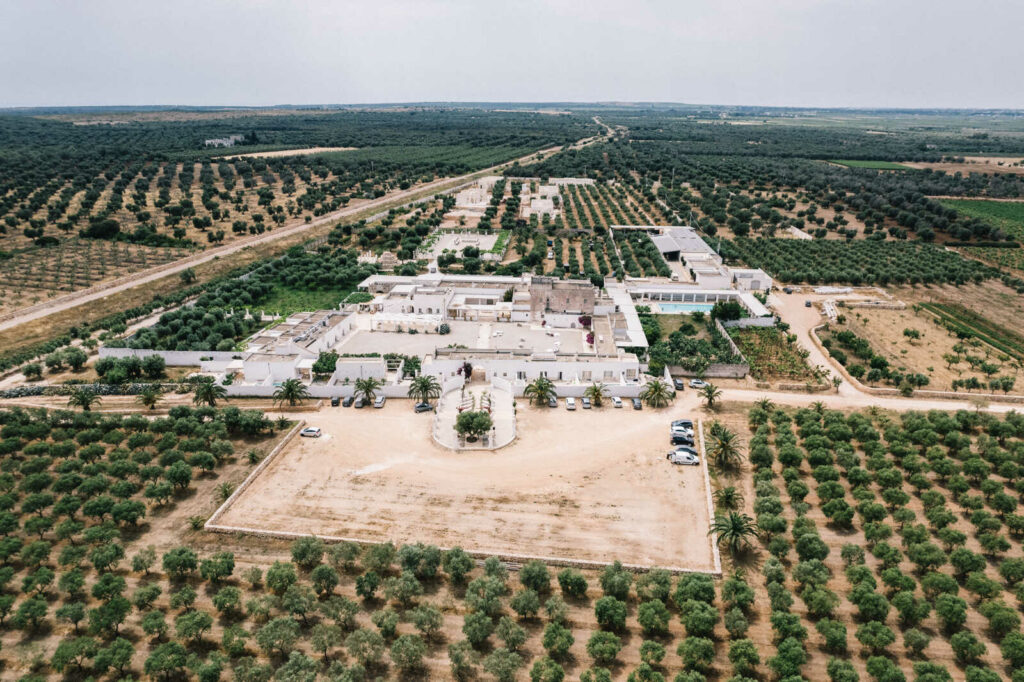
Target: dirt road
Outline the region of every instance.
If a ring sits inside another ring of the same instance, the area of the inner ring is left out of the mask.
[[[383,210],[442,191],[449,190],[478,177],[495,173],[516,162],[524,164],[536,159],[539,154],[543,158],[558,152],[562,146],[536,151],[522,157],[478,171],[451,178],[445,178],[342,209],[307,222],[297,222],[260,235],[244,238],[155,268],[114,280],[14,312],[6,320],[0,315],[0,330],[16,327],[24,323],[91,302],[128,289],[134,288],[211,260],[221,258],[258,244],[278,240],[320,226],[377,209]],[[605,138],[603,134],[574,142],[573,147],[584,146]]]

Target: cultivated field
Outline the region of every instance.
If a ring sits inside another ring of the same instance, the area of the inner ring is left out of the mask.
[[[518,441],[501,451],[454,453],[433,444],[429,434],[431,415],[413,415],[408,401],[392,401],[382,410],[339,409],[323,412],[312,423],[325,429],[323,439],[296,439],[222,515],[219,524],[254,529],[352,538],[366,541],[423,542],[487,553],[607,562],[618,559],[626,563],[711,571],[712,560],[705,481],[700,467],[673,467],[663,458],[668,449],[667,426],[672,414],[669,410],[616,410],[610,407],[573,412],[518,406]]]

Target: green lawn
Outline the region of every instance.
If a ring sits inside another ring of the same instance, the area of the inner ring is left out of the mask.
[[[913,170],[909,167],[898,163],[885,161],[861,160],[830,160],[831,163],[837,164],[853,168],[859,168],[881,170]]]
[[[297,312],[330,309],[336,309],[342,300],[350,294],[352,290],[343,288],[319,290],[309,290],[277,286],[266,302],[256,307],[269,313],[286,315]]]
[[[964,215],[981,220],[998,228],[1015,239],[1024,239],[1024,202],[1012,202],[977,199],[944,199],[939,202],[948,208],[952,208]]]

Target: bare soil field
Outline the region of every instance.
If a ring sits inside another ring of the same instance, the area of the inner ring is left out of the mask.
[[[310,423],[325,430],[322,439],[295,439],[220,518],[219,524],[257,530],[308,533],[370,541],[423,542],[487,553],[608,562],[617,559],[637,565],[709,570],[713,567],[704,477],[700,467],[672,467],[663,456],[668,449],[667,424],[679,410],[618,410],[610,407],[573,413],[518,405],[518,441],[498,452],[452,452],[435,445],[430,437],[430,415],[414,415],[409,401],[393,400],[382,410],[336,409],[322,412]]]
[[[227,155],[219,157],[213,159],[259,158],[266,158],[309,155],[332,152],[353,151],[358,147],[312,147],[304,149],[290,149],[274,151],[257,152]]]
[[[937,170],[949,173],[964,173],[969,174],[973,173],[988,174],[999,173],[1024,174],[1024,165],[1013,165],[1020,164],[1022,159],[1015,157],[964,156],[964,163],[944,162],[899,162],[912,168]]]
[[[965,307],[976,311],[1011,330],[1024,334],[1024,299],[1012,289],[995,280],[990,280],[983,283],[960,286],[946,285],[931,285],[927,287],[896,287],[889,290],[895,298],[910,303],[919,301],[959,303]]]
[[[943,355],[956,355],[952,347],[960,341],[937,323],[934,317],[923,311],[917,312],[909,307],[903,310],[892,310],[857,308],[841,309],[847,320],[845,325],[831,325],[834,330],[839,331],[845,328],[868,340],[875,352],[886,358],[891,366],[903,373],[919,373],[929,377],[931,382],[924,388],[932,390],[951,390],[953,380],[977,376],[980,381],[987,382],[985,375],[975,371],[965,362],[954,364],[949,369]],[[987,351],[995,363],[996,350],[986,347],[970,348],[970,354],[981,356]],[[903,334],[905,329],[915,330],[921,334],[921,339],[911,339]],[[1008,365],[1001,374],[1014,374]]]

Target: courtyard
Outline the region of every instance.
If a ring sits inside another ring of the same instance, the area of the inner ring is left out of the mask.
[[[409,400],[390,400],[382,410],[333,408],[309,416],[307,422],[324,430],[322,439],[295,438],[221,515],[217,524],[257,532],[284,532],[372,542],[422,542],[511,558],[539,557],[552,561],[610,562],[616,559],[637,566],[713,571],[714,563],[708,529],[707,481],[702,467],[676,467],[667,462],[669,420],[686,415],[677,409],[635,411],[608,406],[588,411],[527,407],[520,398],[517,417],[519,437],[513,444],[495,452],[453,452],[436,445],[430,438],[432,414],[414,414]]]

